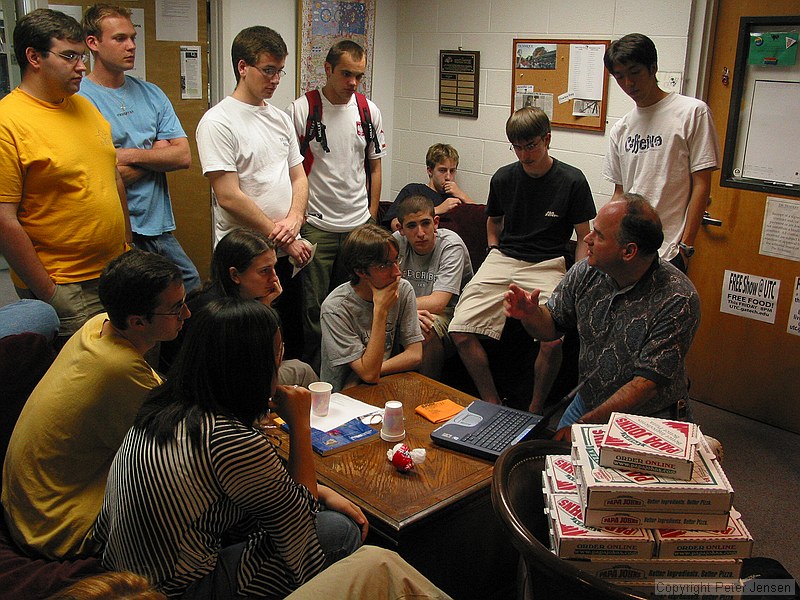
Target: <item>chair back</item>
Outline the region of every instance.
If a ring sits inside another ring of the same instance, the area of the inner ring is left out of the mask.
[[[545,598],[573,598],[605,600],[631,600],[642,598],[627,591],[622,587],[611,584],[579,569],[571,562],[559,558],[549,550],[549,523],[544,511],[544,500],[542,490],[542,474],[545,468],[545,457],[549,454],[570,454],[569,443],[546,440],[534,440],[517,444],[504,451],[495,463],[491,495],[494,510],[525,564],[525,584],[520,590],[522,597]]]
[[[51,364],[55,357],[53,346],[43,335],[34,333],[24,333],[0,338],[0,466],[4,459],[10,438],[19,415],[28,397]]]

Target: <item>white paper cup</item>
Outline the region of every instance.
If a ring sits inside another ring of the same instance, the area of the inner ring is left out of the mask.
[[[329,411],[330,399],[332,388],[332,384],[325,382],[314,382],[309,385],[309,389],[311,393],[311,411],[313,415],[321,417],[327,416]]]
[[[386,401],[385,406],[383,420],[383,425],[380,434],[382,439],[386,441],[399,441],[405,438],[405,434],[403,410],[403,406],[401,402],[397,401]]]

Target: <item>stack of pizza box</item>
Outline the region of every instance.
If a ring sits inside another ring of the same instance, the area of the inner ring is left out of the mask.
[[[570,456],[548,455],[543,476],[546,513],[549,519],[551,550],[584,570],[609,581],[641,588],[653,585],[656,580],[689,579],[735,580],[739,578],[742,559],[751,555],[753,539],[732,504],[733,490],[719,463],[696,425],[614,412],[607,425],[572,425],[572,452]]]

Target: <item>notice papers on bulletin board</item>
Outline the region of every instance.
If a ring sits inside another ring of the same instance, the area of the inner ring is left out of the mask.
[[[791,66],[796,64],[798,43],[798,32],[769,32],[757,33],[750,33],[750,46],[748,56],[748,64],[753,65],[780,66]]]
[[[603,40],[586,40],[550,39],[546,40],[514,39],[512,86],[512,112],[527,107],[540,108],[547,114],[552,126],[603,132],[605,128],[605,123],[608,77],[602,58],[610,42]]]

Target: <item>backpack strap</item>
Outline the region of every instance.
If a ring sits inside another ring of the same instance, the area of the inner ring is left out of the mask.
[[[371,171],[369,159],[369,147],[373,142],[376,154],[380,152],[380,144],[371,119],[371,115],[367,99],[363,94],[357,92],[355,93],[359,116],[364,134],[366,143],[364,161],[364,168],[366,175],[366,183],[368,202],[369,205],[371,190]]]
[[[367,149],[368,151],[370,143],[374,143],[375,153],[381,153],[380,143],[371,119],[371,115],[367,99],[363,94],[356,92],[355,94],[360,118],[365,136]]]
[[[304,159],[303,164],[306,175],[310,172],[313,161],[313,155],[309,150],[309,146],[312,139],[319,142],[325,152],[330,152],[325,131],[326,127],[322,121],[322,104],[319,90],[316,89],[305,93],[309,106],[305,134],[300,139],[300,152]]]

